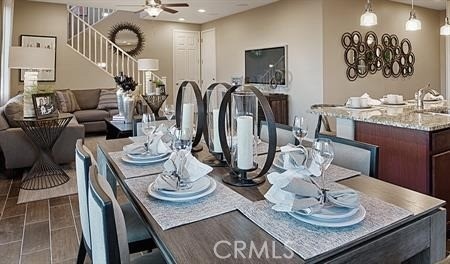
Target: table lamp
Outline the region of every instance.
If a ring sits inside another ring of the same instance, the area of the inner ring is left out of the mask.
[[[23,116],[27,118],[35,117],[35,114],[31,95],[35,87],[37,87],[38,81],[38,70],[50,70],[54,69],[55,55],[53,50],[45,48],[25,47],[10,47],[10,53],[9,68],[14,69],[20,69],[25,70],[24,77],[24,95],[23,99],[24,111]]]
[[[143,95],[150,95],[151,91],[151,85],[148,83],[152,81],[152,71],[158,71],[159,69],[159,60],[157,59],[138,59],[138,71],[143,71],[144,73]]]

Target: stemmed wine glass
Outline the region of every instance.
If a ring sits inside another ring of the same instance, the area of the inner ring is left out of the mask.
[[[144,113],[142,117],[142,132],[147,136],[147,140],[146,147],[147,152],[150,152],[150,146],[151,136],[152,136],[156,129],[156,119],[154,113],[148,112],[146,113]]]
[[[305,118],[303,117],[295,116],[294,121],[292,128],[292,131],[293,135],[299,142],[298,148],[301,148],[305,156],[304,162],[302,163],[306,163],[308,159],[309,154],[308,151],[302,144],[303,139],[307,136],[308,130],[308,126]]]
[[[176,174],[177,179],[178,177],[177,183],[177,187],[183,189],[189,189],[192,185],[184,181],[182,173],[186,162],[187,156],[191,151],[192,147],[192,134],[193,130],[188,128],[177,128],[174,133],[173,148],[174,151],[184,151],[181,153],[184,153],[180,163],[177,167]]]
[[[331,140],[326,138],[318,138],[314,140],[312,151],[313,161],[318,165],[320,169],[320,173],[322,184],[321,189],[322,193],[321,204],[324,204],[326,201],[326,194],[327,190],[325,184],[326,183],[325,178],[325,171],[330,165],[334,157],[334,149],[333,144]]]
[[[175,111],[174,106],[170,104],[166,104],[164,108],[164,114],[167,119],[167,120],[171,120],[175,113]]]

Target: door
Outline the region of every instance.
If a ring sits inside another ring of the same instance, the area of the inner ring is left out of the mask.
[[[204,93],[211,84],[216,82],[216,47],[215,32],[215,28],[209,29],[201,32],[201,82],[202,92]]]
[[[200,86],[200,32],[196,31],[190,31],[174,30],[173,53],[173,78],[174,82],[173,91],[173,99],[175,103],[176,96],[179,86],[183,81],[187,80],[196,81]]]

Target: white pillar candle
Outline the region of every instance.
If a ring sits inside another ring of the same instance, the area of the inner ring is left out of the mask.
[[[222,153],[222,150],[220,142],[219,133],[219,109],[213,109],[213,134],[214,138],[213,142],[214,146],[214,152],[218,153]]]
[[[182,121],[181,128],[184,129],[189,129],[192,133],[194,118],[194,104],[190,103],[185,103],[184,105],[183,103],[182,114]]]
[[[249,116],[238,116],[237,119],[237,168],[247,170],[253,168],[253,117]]]

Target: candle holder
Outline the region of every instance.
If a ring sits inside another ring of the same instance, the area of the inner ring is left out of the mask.
[[[231,88],[231,85],[224,83],[214,83],[208,87],[206,92],[203,97],[203,101],[205,106],[206,112],[206,125],[203,134],[204,139],[209,150],[209,152],[213,155],[201,161],[209,166],[216,167],[223,167],[227,166],[226,160],[223,153],[220,142],[219,129],[219,112],[221,103],[224,96],[228,89]],[[230,118],[226,121],[229,122]]]
[[[270,168],[274,160],[276,148],[276,131],[274,115],[266,98],[258,89],[252,86],[242,86],[238,85],[230,88],[223,97],[219,112],[219,134],[222,151],[225,158],[231,169],[230,174],[223,176],[223,181],[227,184],[235,186],[244,187],[254,186],[262,183],[266,180],[264,176]],[[268,124],[269,144],[267,157],[264,166],[259,170],[258,164],[255,160],[257,153],[256,147],[257,143],[258,119],[258,102],[261,106]],[[227,109],[230,104],[231,125],[227,127],[226,117]]]
[[[199,145],[204,129],[205,124],[205,117],[206,113],[200,89],[196,82],[192,81],[184,81],[180,86],[177,93],[176,102],[176,127],[184,129],[190,129],[194,132],[194,125],[196,131],[192,146],[192,152],[198,152],[203,149],[201,145]],[[192,89],[188,91],[188,87],[191,87]],[[195,108],[197,109],[197,113],[195,115]]]

